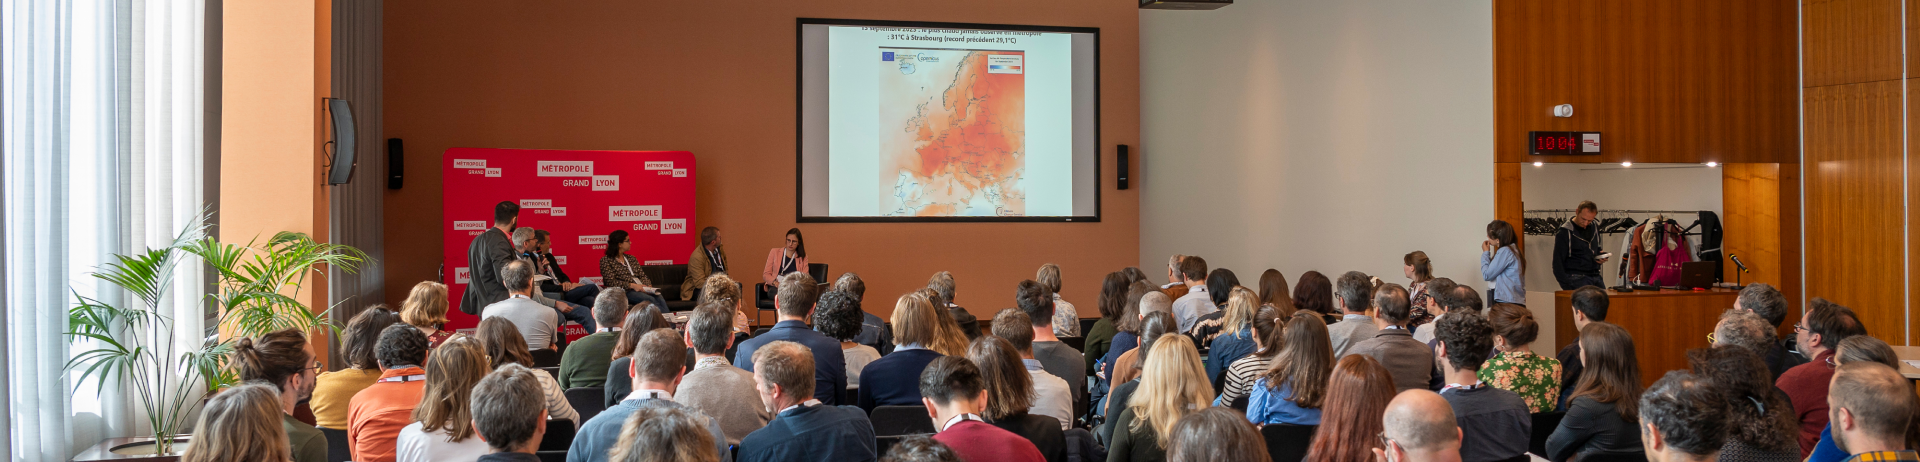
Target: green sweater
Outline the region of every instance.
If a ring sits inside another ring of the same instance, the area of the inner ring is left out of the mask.
[[[619,333],[615,331],[605,331],[589,335],[567,345],[561,362],[558,380],[562,389],[603,386],[612,359],[611,355]]]
[[[1110,348],[1112,340],[1117,332],[1116,326],[1109,320],[1105,318],[1101,318],[1089,329],[1085,336],[1084,350],[1084,359],[1087,370],[1091,376],[1092,371],[1096,371],[1095,364],[1098,360],[1104,357]]]
[[[288,435],[294,462],[326,462],[328,458],[328,445],[325,436],[319,430],[283,413],[283,428]]]

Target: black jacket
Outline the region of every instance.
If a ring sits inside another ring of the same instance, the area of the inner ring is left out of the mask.
[[[470,277],[459,304],[460,311],[469,314],[478,315],[485,306],[507,299],[509,294],[500,277],[500,269],[517,258],[509,237],[497,227],[491,227],[474,239],[469,248],[468,260]]]
[[[1555,231],[1554,238],[1554,249],[1552,261],[1552,268],[1557,281],[1567,281],[1573,274],[1598,275],[1602,266],[1595,259],[1603,252],[1598,223],[1583,227],[1576,226],[1571,220]]]
[[[560,283],[565,282],[572,282],[572,279],[566,275],[558,263],[556,258],[550,253],[540,254],[526,253],[522,256],[530,256],[544,261],[544,263],[549,270],[549,275],[555,279],[541,282],[541,292],[557,292],[564,293],[565,290]]]

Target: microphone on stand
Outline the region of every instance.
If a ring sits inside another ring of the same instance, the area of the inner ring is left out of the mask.
[[[1730,253],[1729,257],[1732,262],[1736,264],[1737,268],[1743,273],[1750,272],[1745,264],[1741,261],[1737,255],[1731,255]]]

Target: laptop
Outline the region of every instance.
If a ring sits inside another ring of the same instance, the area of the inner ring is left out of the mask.
[[[1677,288],[1682,290],[1701,289],[1711,288],[1716,281],[1714,273],[1716,268],[1715,262],[1709,261],[1701,261],[1681,263],[1681,278]]]

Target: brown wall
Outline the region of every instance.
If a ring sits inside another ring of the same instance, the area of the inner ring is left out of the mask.
[[[1095,296],[1103,274],[1135,263],[1139,246],[1137,190],[1111,190],[1114,144],[1139,144],[1138,11],[1129,1],[1069,0],[1038,2],[1013,0],[899,2],[875,0],[769,0],[724,2],[625,2],[600,0],[571,2],[435,1],[387,2],[385,13],[385,136],[406,140],[406,188],[388,193],[385,228],[388,303],[399,303],[414,282],[435,278],[442,246],[441,154],[450,147],[480,147],[692,151],[699,162],[697,226],[720,226],[734,266],[754,269],[794,223],[796,18],[807,17],[1100,27],[1102,183],[1102,223],[907,224],[804,224],[811,260],[830,264],[832,273],[857,271],[869,282],[867,311],[887,315],[897,295],[922,286],[934,271],[952,270],[960,283],[956,299],[976,312],[1012,306],[1013,286],[1048,261],[1062,265],[1065,278],[1063,294],[1085,316],[1096,316]]]

